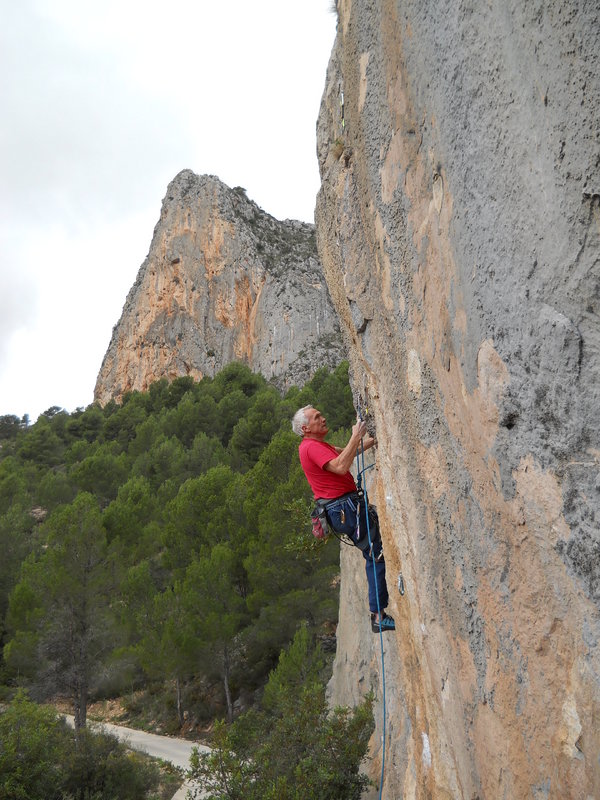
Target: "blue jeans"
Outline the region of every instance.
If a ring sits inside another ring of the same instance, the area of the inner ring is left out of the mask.
[[[382,545],[377,514],[374,506],[369,506],[369,525],[367,530],[366,505],[364,499],[359,500],[358,495],[349,495],[327,503],[327,517],[332,529],[338,533],[347,535],[362,552],[365,559],[365,567],[368,586],[368,593],[370,612],[375,613],[379,610],[383,611],[387,606],[389,601],[385,572],[385,564],[382,551]]]

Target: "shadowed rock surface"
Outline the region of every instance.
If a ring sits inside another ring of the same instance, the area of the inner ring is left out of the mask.
[[[262,211],[239,187],[232,190],[213,176],[199,176],[185,169],[169,185],[149,252],[130,291],[120,319],[115,328],[95,386],[95,399],[103,404],[132,390],[145,390],[154,380],[190,375],[198,379],[206,375],[212,376],[232,360],[241,360],[282,387],[307,381],[320,365],[337,366],[343,357],[339,329],[317,256],[314,225],[291,220],[279,221]]]
[[[600,325],[600,56],[600,12],[595,2],[508,3],[358,2],[338,0],[338,27],[318,124],[318,151],[322,180],[316,215],[319,252],[350,356],[354,389],[365,400],[380,443],[374,493],[382,524],[397,636],[386,635],[388,722],[384,798],[600,798],[600,616]],[[333,703],[350,703],[374,686],[381,700],[379,645],[368,626],[362,559],[344,553],[338,655],[330,691]],[[370,769],[378,781],[381,755],[381,704]],[[407,587],[404,598],[395,589],[400,571]]]

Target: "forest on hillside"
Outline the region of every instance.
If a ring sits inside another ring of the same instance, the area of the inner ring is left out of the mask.
[[[191,775],[220,800],[359,798],[367,779],[358,772],[373,726],[370,698],[355,709],[328,709],[325,693],[338,614],[339,541],[318,541],[311,536],[311,494],[298,461],[298,440],[290,426],[296,408],[311,403],[325,411],[333,443],[345,444],[354,415],[346,361],[333,371],[321,368],[304,388],[293,387],[284,395],[241,363],[232,363],[213,378],[160,380],[143,393],[135,391],[104,407],[94,404],[71,413],[52,406],[33,423],[9,414],[0,420],[0,800],[155,800],[172,796],[172,777],[128,751],[110,735],[90,731],[86,725],[90,703],[114,697],[125,711],[127,724],[166,733],[209,738],[214,755],[193,761]],[[66,703],[74,715],[75,735],[51,704]]]
[[[297,458],[298,441],[289,424],[295,409],[310,402],[325,410],[333,440],[343,443],[355,418],[345,363],[331,373],[322,368],[305,387],[290,389],[284,396],[241,363],[232,363],[214,378],[159,380],[146,392],[127,393],[120,404],[94,405],[69,413],[53,406],[32,425],[14,416],[0,417],[0,609],[2,654],[0,682],[4,699],[22,685],[36,701],[59,697],[70,700],[77,725],[85,726],[88,704],[99,697],[129,697],[131,716],[150,717],[166,732],[200,729],[216,717],[232,720],[238,711],[252,705],[278,659],[303,622],[315,636],[331,634],[337,618],[338,542],[321,545],[310,536],[310,493]]]

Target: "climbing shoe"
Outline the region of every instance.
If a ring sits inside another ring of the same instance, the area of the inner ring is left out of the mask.
[[[384,613],[381,622],[381,631],[391,631],[395,630],[395,624],[394,619],[390,616]],[[380,629],[380,623],[376,619],[376,614],[371,614],[371,621],[372,631],[375,633],[379,633]]]

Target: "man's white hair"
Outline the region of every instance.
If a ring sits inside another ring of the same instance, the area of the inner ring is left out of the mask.
[[[308,424],[308,418],[306,414],[306,410],[313,408],[313,405],[308,405],[299,409],[295,414],[292,421],[292,429],[298,436],[302,437],[304,433],[301,426]]]

